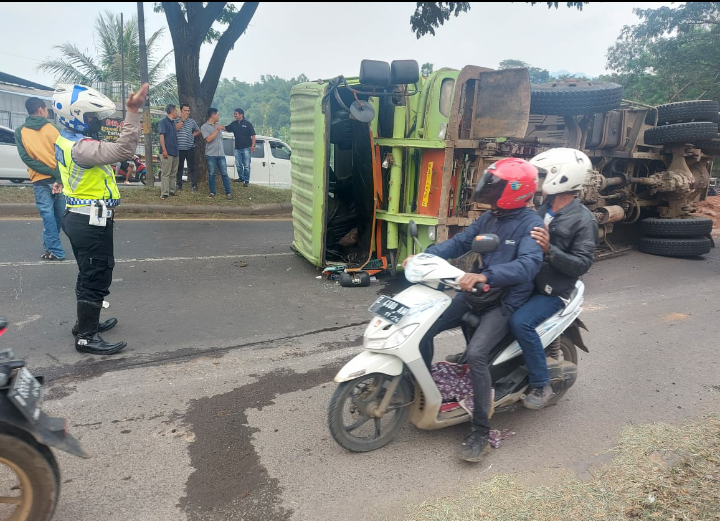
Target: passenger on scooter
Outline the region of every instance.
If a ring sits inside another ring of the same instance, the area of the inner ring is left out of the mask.
[[[530,235],[544,251],[544,258],[540,271],[535,280],[537,292],[510,318],[510,329],[522,348],[528,370],[530,389],[524,401],[524,407],[531,409],[543,409],[554,394],[550,382],[550,375],[543,346],[536,329],[540,324],[563,308],[573,291],[579,277],[587,273],[593,263],[595,249],[598,239],[598,225],[594,216],[577,197],[583,186],[588,182],[592,168],[590,160],[583,152],[568,148],[557,148],[542,153],[529,160],[545,177],[542,188],[546,200],[537,212],[544,221],[544,226],[534,228]]]
[[[472,291],[477,283],[507,290],[501,303],[490,309],[486,309],[479,313],[481,320],[467,346],[467,360],[470,368],[474,397],[474,407],[471,433],[460,447],[460,458],[472,462],[479,461],[488,441],[491,400],[491,377],[488,365],[490,350],[507,335],[510,315],[524,304],[532,294],[533,282],[542,262],[542,249],[529,234],[534,227],[542,227],[542,219],[527,206],[535,194],[538,180],[537,169],[521,158],[505,158],[487,168],[476,187],[473,197],[474,201],[491,205],[492,211],[486,212],[465,230],[446,241],[428,248],[426,252],[445,259],[456,258],[470,251],[476,236],[484,234],[496,234],[501,242],[497,251],[483,255],[480,273],[467,273],[459,281],[463,292],[457,295],[450,306],[423,338],[420,347],[424,361],[430,367],[434,351],[433,338],[442,331],[461,326],[461,319],[471,309]]]

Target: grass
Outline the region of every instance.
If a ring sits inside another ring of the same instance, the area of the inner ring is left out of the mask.
[[[274,189],[252,185],[245,187],[238,183],[231,183],[233,198],[231,202],[225,198],[222,182],[218,182],[216,186],[217,194],[213,199],[209,198],[208,184],[200,184],[197,192],[193,193],[188,187],[184,186],[177,197],[170,197],[164,201],[160,199],[160,187],[126,187],[119,184],[123,204],[159,204],[170,205],[234,207],[248,206],[262,204],[290,202],[291,196],[290,190],[280,189]],[[0,203],[35,203],[34,192],[30,184],[26,183],[19,187],[0,187]]]
[[[655,424],[629,427],[622,432],[618,446],[613,451],[615,456],[612,463],[593,473],[597,478],[584,481],[569,473],[551,486],[533,488],[524,483],[522,479],[509,476],[499,476],[474,487],[464,494],[452,499],[444,499],[411,508],[408,519],[414,521],[472,521],[476,520],[509,521],[623,521],[688,520],[701,521],[720,520],[720,416],[710,416],[701,421],[682,426]]]

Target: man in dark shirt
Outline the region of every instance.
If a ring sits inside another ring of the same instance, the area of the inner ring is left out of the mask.
[[[179,159],[178,135],[175,121],[178,116],[177,109],[174,104],[167,104],[166,109],[167,117],[162,119],[159,123],[158,128],[162,155],[161,164],[161,199],[167,199],[168,195],[175,196],[176,186],[176,173],[178,169]]]
[[[250,122],[244,119],[244,113],[243,109],[239,108],[234,111],[235,121],[226,126],[226,131],[233,132],[235,139],[235,163],[238,177],[235,181],[244,183],[245,188],[249,185],[251,162],[251,155],[255,148],[256,137],[254,128]]]

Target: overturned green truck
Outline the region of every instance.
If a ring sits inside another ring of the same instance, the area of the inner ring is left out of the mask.
[[[628,236],[642,252],[672,256],[698,256],[710,251],[712,221],[694,217],[697,203],[706,197],[714,155],[720,153],[717,101],[692,101],[654,107],[623,101],[621,85],[589,81],[530,85],[528,69],[495,70],[471,65],[459,70],[441,69],[421,79],[416,61],[406,60],[389,63],[363,60],[358,78],[338,78],[295,85],[291,93],[292,193],[294,236],[292,249],[318,267],[338,266],[350,271],[396,271],[403,259],[417,251],[406,230],[410,219],[419,225],[422,246],[445,240],[473,222],[487,208],[471,201],[472,191],[486,167],[504,157],[530,158],[545,150],[560,146],[581,149],[593,160],[594,172],[581,194],[582,201],[595,215],[600,227],[601,252],[619,252],[615,239],[626,245]],[[540,185],[534,204],[542,201]]]

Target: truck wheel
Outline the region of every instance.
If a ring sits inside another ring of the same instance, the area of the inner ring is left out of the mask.
[[[689,257],[698,256],[706,254],[710,251],[712,243],[711,239],[707,237],[683,238],[665,238],[643,237],[639,239],[638,250],[645,253],[662,256],[673,257]]]
[[[659,145],[677,143],[689,143],[711,139],[717,137],[717,124],[712,122],[692,122],[688,123],[681,123],[671,124],[646,130],[645,133],[645,143],[651,145]]]
[[[9,487],[0,491],[0,504],[5,508],[16,507],[7,520],[18,521],[49,521],[53,515],[59,495],[60,485],[60,477],[58,467],[54,457],[50,450],[31,439],[21,439],[10,434],[0,434],[0,468],[5,468],[2,475],[7,475],[5,469],[9,469],[14,478],[2,481]],[[1,512],[7,513],[8,509]]]
[[[699,218],[674,219],[648,218],[640,221],[640,230],[643,235],[653,237],[693,237],[709,235],[713,227],[713,222],[711,219]]]
[[[688,101],[672,103],[658,106],[658,125],[662,125],[670,123],[697,121],[713,121],[717,118],[720,105],[717,101],[701,100],[697,101]]]
[[[708,140],[704,140],[697,143],[697,146],[701,149],[703,153],[716,156],[720,155],[720,134],[718,136]]]
[[[387,412],[380,418],[370,418],[368,413],[382,402],[388,385],[394,377],[384,374],[374,373],[339,384],[331,399],[328,412],[328,423],[331,434],[339,445],[351,452],[368,452],[379,448],[390,442],[406,422],[409,415],[409,406],[412,401],[412,391],[408,381],[404,376],[400,381],[390,401]]]
[[[619,108],[621,104],[623,89],[621,85],[613,83],[589,81],[579,81],[575,82],[558,82],[534,85],[531,86],[531,105],[530,112],[534,114],[555,115],[575,115],[600,113]]]

